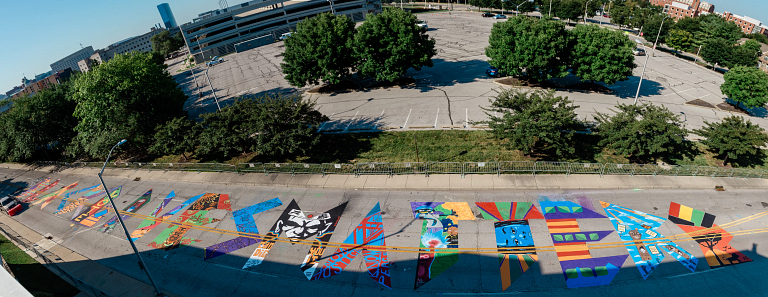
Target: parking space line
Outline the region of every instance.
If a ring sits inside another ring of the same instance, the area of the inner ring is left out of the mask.
[[[436,118],[434,126],[435,128],[437,127],[437,123],[439,114],[439,107],[437,110]]]
[[[334,113],[333,112],[331,116],[330,116],[328,121],[324,122],[318,130],[317,132],[321,132],[324,127],[327,123],[327,122],[331,121],[331,117],[336,114]]]
[[[469,125],[468,118],[468,108],[465,108],[465,128],[466,128],[470,127],[467,125]]]
[[[404,124],[402,128],[405,129],[407,125],[407,123],[411,114],[412,110],[413,109],[410,109],[408,115]]]
[[[345,131],[349,130],[348,129],[354,121],[354,118],[358,115],[359,111],[360,110],[358,110],[355,115],[351,118],[349,123],[347,127],[343,130]]]
[[[685,92],[692,90],[695,90],[695,88],[690,88],[692,89],[688,89],[683,91],[676,91],[673,89],[671,90],[675,91],[674,93],[670,94],[663,95],[663,96],[678,95]]]
[[[386,110],[382,110],[382,112],[377,120],[373,126],[374,131],[378,125],[379,122],[381,118],[382,118],[385,111]]]

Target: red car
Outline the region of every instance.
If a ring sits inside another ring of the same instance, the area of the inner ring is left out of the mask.
[[[23,208],[22,206],[16,199],[9,196],[5,196],[5,197],[0,198],[0,208],[9,215],[13,216],[19,213]]]

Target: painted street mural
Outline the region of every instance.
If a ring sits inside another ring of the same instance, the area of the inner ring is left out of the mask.
[[[643,279],[646,279],[661,262],[665,256],[661,251],[668,253],[693,273],[698,263],[698,259],[680,247],[675,243],[667,239],[656,230],[666,221],[666,219],[635,210],[600,201],[601,206],[603,207],[611,222],[623,241],[627,242],[625,245],[629,254],[636,265]]]
[[[145,205],[150,202],[152,190],[151,188],[150,190],[137,199],[132,203],[122,210],[131,213],[135,213]],[[116,228],[118,221],[118,214],[117,214],[104,224],[98,231],[106,233],[110,233]],[[132,216],[126,214],[121,216],[121,218],[124,222]]]
[[[183,223],[201,226],[220,221],[220,219],[205,218],[205,216],[210,210],[219,209],[231,211],[229,196],[225,194],[206,193],[191,205],[181,216],[174,221],[177,223]],[[177,248],[181,245],[189,245],[200,241],[182,236],[191,228],[174,224],[170,225],[148,245],[151,247],[168,251]]]
[[[72,191],[68,193],[63,196],[62,200],[57,208],[56,212],[62,211],[66,205],[69,198],[70,197],[74,195],[80,194],[84,192],[90,191],[100,187],[100,185],[93,185],[95,186],[88,187],[80,190]]]
[[[54,212],[55,215],[71,212],[77,208],[77,211],[75,211],[75,216],[79,213],[86,201],[92,198],[99,197],[94,195],[101,193],[104,194],[103,187],[100,185],[96,187],[85,193],[79,198],[77,200]]]
[[[316,260],[321,257],[348,202],[346,202],[323,213],[306,213],[300,209],[295,200],[292,200],[271,228],[263,238],[259,245],[242,268],[247,269],[261,264],[269,252],[276,242],[276,238],[283,234],[292,242],[297,242],[312,237],[316,237],[307,256],[301,265],[302,270],[306,275],[307,271],[311,269],[308,279],[312,278],[312,273],[317,265]]]
[[[413,289],[417,289],[458,262],[458,253],[450,251],[459,247],[458,239],[459,233],[458,222],[462,220],[476,220],[467,202],[411,202],[411,207],[415,219],[423,219],[420,246],[420,251],[425,251],[431,253],[419,253],[417,263],[416,279]]]
[[[270,200],[252,205],[248,207],[235,211],[232,214],[238,232],[254,235],[259,234],[253,215],[275,208],[283,205],[279,198],[275,198]],[[230,240],[210,246],[205,249],[205,253],[204,260],[208,260],[261,242],[261,237],[256,238],[249,236],[241,236]]]
[[[37,197],[42,194],[59,184],[57,183],[61,180],[57,180],[51,183],[46,182],[46,184],[38,189],[32,192],[26,193],[21,194],[28,196],[22,200],[20,200],[24,203],[29,203],[37,200],[38,198]]]
[[[534,242],[528,220],[533,219],[545,219],[533,203],[529,202],[476,202],[483,219],[494,220],[496,244],[500,254],[498,255],[502,288],[503,292],[509,287],[538,260],[535,250]]]
[[[715,219],[714,215],[676,203],[671,201],[669,211],[669,220],[673,222],[685,232],[690,233],[699,245],[710,267],[713,268],[737,264],[747,262],[751,262],[752,260],[729,245],[733,236],[729,233],[714,223]]]
[[[180,205],[174,208],[170,211],[164,214],[156,220],[147,218],[140,224],[138,228],[131,233],[131,237],[132,241],[136,241],[138,239],[142,237],[147,233],[152,230],[156,227],[162,224],[162,220],[167,219],[176,214],[177,212],[195,202],[203,196],[203,194],[196,196],[192,197],[185,201]],[[155,217],[175,196],[175,192],[172,191],[156,208],[151,216],[151,217]]]
[[[329,260],[315,273],[311,276],[311,280],[316,280],[333,276],[339,274],[362,252],[364,260],[370,276],[373,280],[386,287],[391,289],[391,285],[389,265],[387,258],[387,252],[384,250],[373,250],[369,247],[386,247],[383,225],[379,203],[377,203],[366,216],[363,220],[344,241],[344,245],[336,250]],[[317,257],[310,261],[304,260],[305,263],[317,261]],[[361,248],[362,245],[367,246]]]
[[[76,215],[72,220],[72,222],[88,227],[94,226],[102,217],[108,213],[106,206],[109,202],[110,197],[111,195],[112,199],[118,198],[121,192],[122,186],[118,186],[120,187],[115,188],[110,191],[110,194],[97,202],[89,206],[88,209],[84,210]]]
[[[41,204],[42,202],[41,209],[42,209],[49,204],[54,200],[59,197],[67,191],[77,186],[79,182],[74,183],[67,186],[63,187],[57,191],[46,195],[41,197],[40,198],[40,199],[36,201],[31,203],[33,205]]]
[[[48,177],[40,181],[28,189],[21,193],[16,196],[16,198],[20,201],[24,201],[31,196],[46,187],[51,183],[51,181],[50,177]]]
[[[554,244],[556,253],[566,280],[566,284],[569,288],[608,285],[618,273],[628,255],[623,255],[595,258],[591,256],[586,242],[599,242],[613,231],[581,231],[577,219],[602,219],[607,218],[591,210],[591,200],[580,198],[580,204],[570,201],[551,201],[545,196],[540,196],[544,201],[539,202],[544,212],[544,216]]]

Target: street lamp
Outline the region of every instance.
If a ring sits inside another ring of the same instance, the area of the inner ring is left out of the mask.
[[[590,1],[591,3],[591,0],[588,0],[585,5],[585,9],[584,20],[585,26],[587,23],[587,15],[588,5]]]
[[[548,15],[551,17],[552,4],[552,0],[550,0],[549,13]]]
[[[519,13],[519,6],[525,4],[525,2],[523,2],[520,4],[515,4],[513,1],[512,4],[515,5],[516,15],[520,14]],[[526,2],[533,2],[533,0],[529,0]],[[503,3],[502,5],[502,10],[503,8]]]
[[[655,40],[652,52],[652,56],[655,56],[655,50],[657,46],[657,45],[661,30],[662,30],[664,22],[667,16],[668,15],[664,14],[663,17],[659,30],[657,34],[656,40]]]
[[[111,196],[111,194],[102,177],[105,167],[108,162],[112,152],[115,148],[127,142],[128,140],[124,139],[112,147],[105,161],[101,171],[98,175],[104,190],[105,191],[115,213],[117,218],[125,233],[126,237],[139,261],[140,268],[144,270],[147,275],[157,294],[157,296],[163,296],[159,288],[154,281],[152,277],[136,247],[124,223],[120,213],[117,208]]]
[[[333,0],[327,0],[330,4],[331,9],[333,14],[335,14],[335,11],[333,7]],[[402,4],[401,7],[402,9]]]
[[[636,105],[638,100],[640,90],[646,68],[649,58],[646,53],[646,60],[644,64],[643,70],[641,75],[636,94],[634,101],[635,106]],[[645,50],[645,46],[639,39],[635,39],[635,42],[641,44],[643,47],[644,52]]]

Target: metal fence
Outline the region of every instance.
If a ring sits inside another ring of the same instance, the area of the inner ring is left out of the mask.
[[[4,224],[0,223],[0,231],[10,240],[14,241],[17,245],[22,247],[29,251],[32,251],[37,257],[45,262],[46,266],[60,277],[74,286],[79,290],[91,296],[102,297],[102,296],[107,297],[108,295],[102,291],[97,289],[90,285],[73,276],[58,266],[54,260],[58,258],[55,254],[43,249],[21,237],[20,235]]]
[[[547,161],[493,161],[491,162],[409,162],[395,163],[369,162],[352,164],[341,163],[241,163],[236,165],[217,163],[154,163],[134,162],[130,163],[116,162],[107,164],[107,168],[115,168],[139,170],[151,170],[211,172],[226,172],[243,173],[254,172],[268,174],[272,173],[299,174],[314,174],[379,175],[424,174],[459,174],[463,177],[469,174],[566,174],[630,175],[628,176],[643,175],[733,177],[750,178],[768,178],[768,170],[756,169],[741,169],[685,165],[590,163],[555,162]],[[83,167],[100,168],[104,163],[90,162],[61,163],[57,162],[39,162],[38,166]]]

